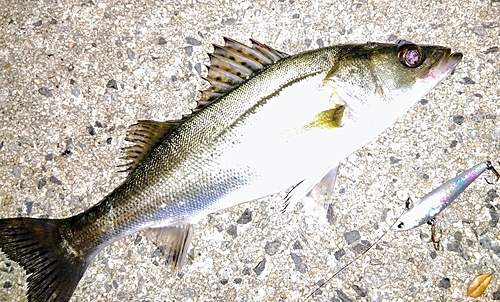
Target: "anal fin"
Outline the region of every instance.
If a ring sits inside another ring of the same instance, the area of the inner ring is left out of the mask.
[[[196,225],[190,224],[181,224],[160,228],[151,228],[146,231],[146,235],[157,244],[163,246],[165,254],[167,258],[167,263],[169,263],[172,271],[179,271],[185,262],[191,239]]]

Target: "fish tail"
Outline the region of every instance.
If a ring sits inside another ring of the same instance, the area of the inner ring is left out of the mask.
[[[72,218],[64,219],[45,219],[23,218],[0,219],[0,251],[4,253],[12,260],[17,262],[24,267],[28,275],[28,301],[33,302],[49,301],[56,302],[69,301],[78,283],[85,271],[91,259],[90,255],[80,255],[70,247],[65,238],[72,238],[68,226]]]

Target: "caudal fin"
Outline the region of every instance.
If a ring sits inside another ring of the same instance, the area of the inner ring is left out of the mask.
[[[87,255],[77,255],[66,242],[65,236],[70,236],[64,230],[69,221],[64,219],[44,219],[22,218],[14,218],[12,219],[0,219],[0,251],[5,253],[10,259],[19,263],[28,273],[28,301],[33,302],[44,302],[48,301],[57,302],[69,301],[79,281],[87,268],[89,259]]]

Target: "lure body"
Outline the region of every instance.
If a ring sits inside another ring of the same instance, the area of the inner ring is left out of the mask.
[[[394,231],[403,231],[415,228],[427,222],[435,217],[449,205],[453,201],[473,182],[484,172],[487,170],[493,170],[498,178],[498,174],[494,169],[490,161],[486,161],[477,165],[462,173],[445,183],[428,194],[419,201],[410,209],[399,218],[394,227]]]

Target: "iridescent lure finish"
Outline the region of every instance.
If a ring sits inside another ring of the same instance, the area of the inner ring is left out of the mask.
[[[399,218],[394,227],[394,231],[403,231],[415,228],[427,222],[435,217],[449,205],[453,201],[473,182],[484,172],[487,170],[492,170],[498,180],[500,175],[493,167],[490,161],[486,161],[475,166],[451,179],[425,196]]]

